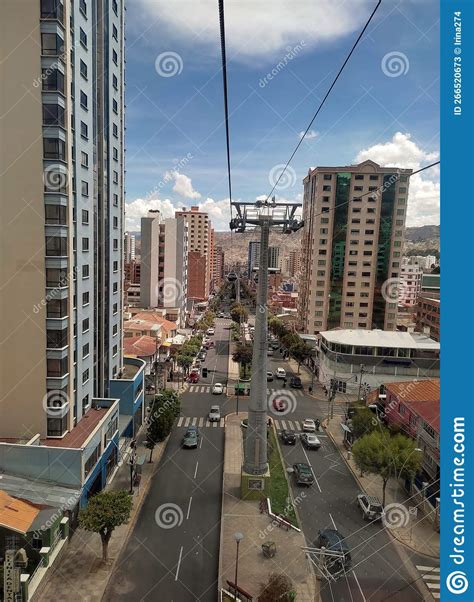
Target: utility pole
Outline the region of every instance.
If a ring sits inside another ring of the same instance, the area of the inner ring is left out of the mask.
[[[364,364],[360,364],[360,369],[359,384],[358,397],[357,401],[360,401],[361,395],[362,381],[362,377],[364,373],[364,368],[365,368]]]
[[[290,233],[295,232],[303,226],[303,222],[295,218],[296,209],[302,204],[284,203],[276,203],[274,197],[271,202],[267,200],[254,203],[245,203],[235,202],[231,205],[237,209],[237,217],[232,219],[230,223],[230,229],[241,233],[245,231],[247,225],[253,225],[259,227],[261,232],[260,245],[260,258],[258,274],[257,305],[253,345],[252,366],[252,384],[249,403],[248,428],[246,435],[243,470],[247,473],[253,475],[265,475],[268,469],[267,452],[267,398],[266,394],[267,382],[267,361],[268,339],[267,334],[268,322],[268,309],[267,305],[268,287],[268,250],[270,227],[275,226],[282,226],[283,232]]]

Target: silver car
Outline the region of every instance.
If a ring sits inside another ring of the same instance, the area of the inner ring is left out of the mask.
[[[210,422],[220,422],[221,419],[220,408],[218,405],[212,405],[210,409],[208,418]]]

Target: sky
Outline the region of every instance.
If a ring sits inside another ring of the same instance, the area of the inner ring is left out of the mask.
[[[175,209],[195,205],[208,212],[216,230],[228,230],[229,210],[219,26],[217,0],[132,0],[126,5],[126,228],[139,231],[141,218],[150,209],[161,209],[166,218],[173,215]],[[269,193],[377,2],[367,0],[225,0],[233,200],[250,201]],[[383,165],[417,169],[439,160],[439,2],[435,0],[384,0],[275,192],[277,200],[302,202],[303,180],[311,166],[346,165],[370,159]],[[408,227],[439,223],[439,167],[435,167],[411,178],[407,220]]]

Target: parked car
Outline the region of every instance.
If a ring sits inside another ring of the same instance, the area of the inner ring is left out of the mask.
[[[220,422],[221,416],[220,411],[220,407],[217,405],[213,405],[210,409],[208,417],[210,422]]]
[[[302,389],[303,387],[302,382],[300,377],[296,376],[292,376],[290,380],[290,387],[298,389]]]
[[[362,515],[365,520],[375,521],[382,520],[384,514],[384,510],[381,502],[377,497],[369,496],[365,494],[358,494],[357,499],[358,503],[362,511]]]
[[[317,436],[315,434],[311,433],[305,433],[301,435],[301,440],[304,446],[308,449],[313,449],[317,450],[321,447],[321,443]]]
[[[200,352],[198,356],[198,359],[201,361],[205,361],[207,356],[207,353],[203,352]]]
[[[215,383],[212,389],[212,394],[220,395],[221,394],[224,392],[224,388],[223,384],[219,383]]]
[[[278,342],[275,341],[271,343],[270,346],[273,350],[278,350],[280,346]]]
[[[280,432],[280,436],[282,440],[282,442],[288,445],[295,445],[296,443],[296,434],[285,429],[284,429]]]
[[[351,566],[351,553],[343,535],[338,531],[334,529],[326,529],[319,532],[318,538],[313,545],[317,548],[325,548],[331,552],[338,553],[338,556],[326,556],[326,568],[333,576],[343,572],[347,572]]]
[[[183,448],[197,448],[200,436],[199,429],[195,426],[190,426],[185,433],[182,440],[181,444]]]
[[[214,335],[215,331],[212,327],[207,330],[207,335],[211,336]]]
[[[194,384],[199,382],[199,373],[197,372],[191,372],[191,373],[188,378],[188,382]]]
[[[274,398],[272,402],[272,405],[276,412],[284,412],[286,409],[286,405],[284,401],[280,399]]]
[[[283,379],[287,378],[286,377],[286,372],[283,368],[279,367],[275,372],[275,374],[276,378]]]
[[[303,423],[303,431],[312,433],[316,432],[316,428],[315,421],[312,419],[305,419]]]
[[[296,483],[299,485],[304,485],[311,486],[314,482],[314,475],[311,468],[308,464],[304,463],[297,463],[293,465],[293,470],[295,477]]]
[[[274,354],[272,349],[270,348],[268,348],[267,352],[267,356],[273,356]]]
[[[267,382],[269,382],[273,381],[273,373],[271,371],[267,371]]]

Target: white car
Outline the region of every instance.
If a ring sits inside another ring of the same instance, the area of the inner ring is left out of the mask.
[[[212,394],[221,394],[224,392],[224,388],[223,384],[219,383],[215,383],[212,389]]]
[[[210,409],[208,417],[210,422],[219,422],[221,418],[220,410],[219,406],[215,405],[212,405]]]
[[[286,378],[286,372],[283,368],[279,367],[276,371],[275,374],[276,378],[282,379]]]
[[[207,334],[211,336],[212,335],[214,335],[215,331],[214,332],[214,328],[210,328],[207,330]]]
[[[312,419],[305,419],[303,423],[303,431],[312,433],[316,432],[316,428],[315,421]]]

